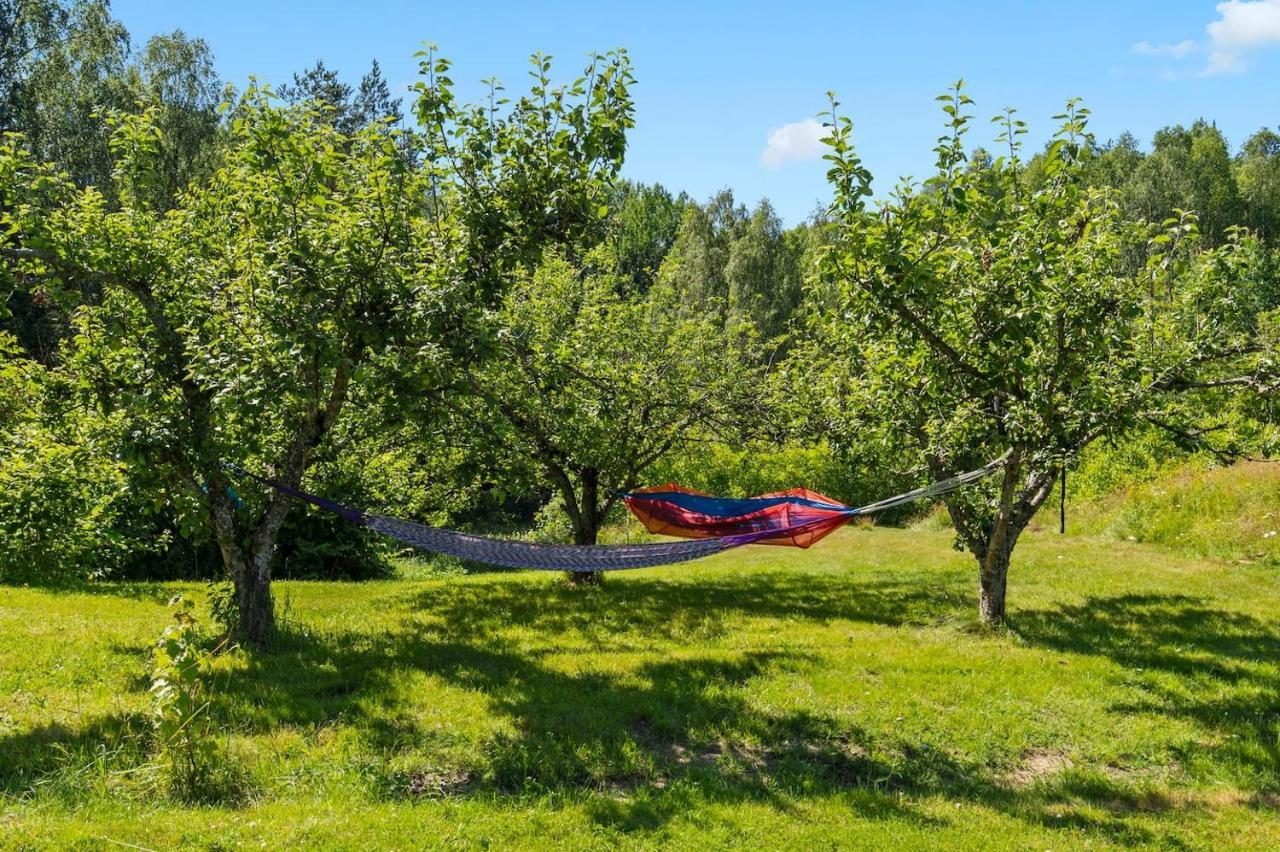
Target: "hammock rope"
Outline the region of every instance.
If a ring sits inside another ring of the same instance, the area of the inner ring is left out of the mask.
[[[793,543],[803,547],[855,517],[868,515],[918,500],[938,497],[983,478],[1005,463],[1002,457],[982,467],[860,507],[848,507],[819,495],[796,497],[796,491],[735,500],[722,500],[683,490],[676,492],[658,490],[629,492],[622,495],[633,512],[644,520],[639,504],[671,500],[676,493],[686,500],[701,501],[702,508],[731,503],[735,516],[698,515],[717,518],[719,523],[664,519],[662,532],[690,537],[678,542],[608,545],[568,545],[546,544],[482,536],[361,511],[304,491],[273,478],[261,476],[228,461],[222,464],[229,471],[421,550],[500,567],[534,570],[589,572],[625,570],[691,561],[751,543]],[[712,531],[727,522],[744,531],[718,535]]]

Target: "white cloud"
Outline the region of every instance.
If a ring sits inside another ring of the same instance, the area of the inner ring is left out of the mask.
[[[1170,43],[1152,44],[1146,41],[1141,41],[1131,46],[1132,51],[1140,55],[1170,57],[1174,59],[1183,59],[1198,49],[1197,44],[1191,40],[1185,40],[1175,44]]]
[[[1143,56],[1182,60],[1196,53],[1207,52],[1209,61],[1198,74],[1205,76],[1243,73],[1247,67],[1247,60],[1250,54],[1272,47],[1280,47],[1280,0],[1225,0],[1215,5],[1219,18],[1206,25],[1207,44],[1203,45],[1189,39],[1174,43],[1151,43],[1144,40],[1131,45],[1132,52]],[[1166,80],[1186,75],[1166,68],[1162,73]]]
[[[761,162],[766,168],[777,170],[787,163],[792,162],[818,159],[823,155],[826,146],[822,140],[828,135],[827,129],[816,119],[810,118],[803,121],[786,124],[771,130],[767,139],[767,145],[761,156]]]
[[[1208,65],[1202,73],[1209,75],[1242,73],[1246,67],[1245,57],[1251,52],[1280,45],[1280,0],[1228,0],[1215,6],[1221,19],[1209,23],[1206,28],[1210,40]]]

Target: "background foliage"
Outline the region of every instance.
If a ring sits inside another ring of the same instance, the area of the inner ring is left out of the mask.
[[[565,429],[576,452],[605,453],[628,444],[616,406],[590,389],[614,382],[642,403],[656,358],[689,357],[693,375],[723,379],[716,405],[733,407],[735,417],[697,418],[642,472],[609,481],[673,479],[704,490],[740,494],[803,485],[855,504],[918,482],[914,460],[837,413],[844,389],[812,391],[813,359],[795,351],[840,296],[818,262],[838,234],[826,216],[785,228],[766,201],[748,210],[727,190],[703,202],[667,187],[609,180],[599,164],[619,162],[630,122],[630,67],[619,54],[593,58],[579,79],[556,83],[548,57],[534,56],[530,91],[513,96],[494,80],[491,99],[472,106],[457,102],[450,64],[432,49],[422,55],[424,75],[411,104],[403,105],[375,65],[354,83],[320,59],[278,92],[340,155],[354,137],[387,140],[406,169],[422,169],[432,221],[444,222],[474,309],[451,321],[452,352],[408,345],[367,360],[348,409],[307,471],[307,487],[345,502],[436,523],[519,533],[564,510],[564,495],[521,438],[478,396],[451,413],[415,411],[413,402],[456,392],[460,378],[441,369],[449,362],[478,366],[470,377]],[[9,266],[0,311],[0,426],[1,578],[21,582],[59,582],[88,577],[216,577],[222,564],[197,493],[175,486],[153,454],[179,433],[162,395],[143,418],[135,406],[151,341],[144,332],[107,345],[106,330],[136,324],[136,309],[93,280],[65,292]],[[217,77],[210,47],[197,37],[174,31],[135,45],[104,2],[8,0],[0,4],[0,131],[22,133],[18,148],[62,174],[44,194],[91,188],[78,210],[105,220],[123,210],[145,210],[159,224],[182,214],[184,188],[209,185],[248,125],[288,145],[299,144],[301,124],[274,126],[252,117],[257,102],[231,93]],[[1077,152],[1084,184],[1105,194],[1122,222],[1155,221],[1194,211],[1203,248],[1230,247],[1247,274],[1229,296],[1237,311],[1260,321],[1280,295],[1280,136],[1266,128],[1233,146],[1208,119],[1163,129],[1145,146],[1129,134],[1105,143],[1082,137]],[[193,357],[205,380],[243,368],[233,393],[246,404],[243,434],[221,451],[252,464],[281,442],[282,419],[263,416],[268,401],[282,395],[279,353],[232,340],[228,309],[208,302]],[[373,577],[390,572],[394,550],[330,516],[295,508],[285,520],[274,568],[289,577]],[[1085,453],[1068,480],[1073,495],[1090,500],[1148,477],[1198,449],[1154,427]],[[1190,404],[1220,439],[1263,454],[1274,448],[1274,414],[1264,393],[1262,403],[1197,398]],[[554,394],[519,395],[527,376],[502,370],[516,328],[542,328],[539,369],[555,367]],[[998,173],[999,145],[959,148],[955,169],[980,188]],[[1032,153],[1015,174],[1021,190],[1032,194],[1054,182],[1054,150]],[[1146,249],[1135,243],[1121,248],[1132,269],[1145,262]],[[17,204],[11,185],[0,185],[0,212]],[[592,335],[607,335],[627,344],[595,349]],[[577,331],[561,340],[557,318],[571,317]],[[584,364],[590,380],[563,373]],[[572,524],[542,525],[566,537]],[[251,510],[260,496],[241,488]]]

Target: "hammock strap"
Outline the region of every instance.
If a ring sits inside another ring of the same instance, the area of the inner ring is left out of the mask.
[[[929,499],[939,497],[979,480],[993,472],[1004,464],[1007,458],[1007,454],[982,467],[937,481],[929,485],[853,509],[855,515],[871,514],[921,499]]]
[[[235,475],[248,478],[303,502],[309,503],[327,511],[333,512],[351,522],[363,526],[369,526],[371,517],[369,514],[300,490],[281,481],[253,473],[232,462],[222,461],[222,467]]]

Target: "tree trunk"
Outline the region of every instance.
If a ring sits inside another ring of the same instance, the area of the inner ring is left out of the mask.
[[[275,631],[274,607],[271,588],[270,564],[274,549],[273,541],[270,550],[252,552],[250,559],[242,561],[242,571],[236,582],[236,589],[238,612],[238,633],[242,638],[258,647],[263,647]]]
[[[574,534],[574,545],[594,545],[598,543],[598,528],[593,524],[588,524],[584,522],[575,529]]]
[[[1006,538],[1004,546],[988,548],[984,558],[980,560],[979,615],[982,624],[989,627],[997,627],[1004,624],[1007,577],[1012,549],[1017,535]]]
[[[275,631],[274,607],[271,589],[271,565],[275,553],[278,533],[292,505],[292,498],[278,492],[274,492],[250,539],[249,550],[235,579],[238,611],[238,633],[241,638],[257,647],[264,647]],[[284,481],[296,487],[301,480],[305,453],[300,453],[286,471]]]
[[[216,538],[227,574],[233,583],[238,614],[233,629],[234,635],[255,646],[262,647],[274,632],[274,612],[270,584],[270,560],[274,547],[274,532],[264,538],[261,526],[253,537],[247,552],[243,544],[242,529],[230,500],[226,498],[225,484],[220,477],[213,477],[209,493]]]
[[[1005,622],[1007,577],[1011,554],[1020,534],[1048,492],[1040,488],[1042,476],[1033,474],[1023,483],[1023,468],[1024,448],[1015,446],[1009,452],[1002,471],[999,495],[994,516],[987,519],[974,512],[960,500],[951,497],[944,500],[958,535],[968,550],[974,555],[979,567],[979,620],[986,627],[999,627]],[[930,459],[928,463],[936,476],[944,470],[937,460]]]
[[[593,468],[587,468],[582,473],[581,504],[574,519],[574,545],[593,545],[597,544],[600,521],[598,498],[599,471]],[[603,580],[603,573],[595,571],[577,571],[569,573],[571,582],[576,585],[599,585]]]
[[[968,550],[974,555],[979,567],[979,620],[985,627],[1000,627],[1005,623],[1007,578],[1012,553],[1021,534],[1051,492],[1059,473],[1059,468],[1037,469],[1023,472],[1024,449],[1015,446],[1010,452],[1003,474],[995,515],[988,519],[975,515],[960,501],[947,499],[946,504],[958,534]]]

